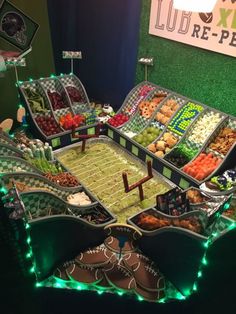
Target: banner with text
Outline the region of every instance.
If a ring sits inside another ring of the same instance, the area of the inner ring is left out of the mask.
[[[182,11],[177,10],[173,8],[173,0],[152,0],[151,6],[149,30],[150,34],[166,38],[202,48],[218,52],[224,54],[236,57],[236,0],[218,0],[218,1],[213,11],[209,13],[201,13]]]

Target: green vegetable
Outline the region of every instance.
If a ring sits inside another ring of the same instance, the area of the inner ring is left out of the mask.
[[[44,173],[50,173],[54,175],[57,174],[62,173],[63,171],[60,165],[58,165],[54,163],[49,162],[46,158],[31,158],[27,156],[25,156],[26,160],[31,164],[37,168]]]

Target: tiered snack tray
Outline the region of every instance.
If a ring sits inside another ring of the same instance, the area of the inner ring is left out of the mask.
[[[8,156],[5,156],[1,154],[0,157],[0,172],[1,174],[5,173],[26,172],[30,172],[35,173],[41,175],[43,175],[43,173],[37,168],[33,166],[25,160],[21,158],[7,155]]]
[[[136,136],[131,139],[135,140],[138,143],[145,147],[148,147],[151,143],[155,144],[158,139],[162,137],[165,132],[166,132],[168,125],[170,122],[186,102],[187,100],[177,95],[171,94],[172,95],[168,96],[166,100],[162,102],[162,103],[157,109],[157,110],[148,125]],[[157,137],[156,135],[155,139],[152,135],[152,133],[157,133]],[[142,140],[143,137],[147,137],[147,140]],[[174,137],[178,138],[177,136]],[[151,137],[150,136],[151,133]]]
[[[40,83],[36,80],[37,81],[27,81],[23,82],[19,85],[19,89],[21,97],[29,114],[30,122],[33,129],[34,127],[34,133],[41,138],[47,138],[63,132],[63,130],[60,126],[54,114],[51,106],[50,101],[45,90]],[[48,121],[49,117],[53,123],[54,121],[55,130],[51,131],[48,130]],[[45,124],[43,124],[43,121],[45,121]],[[42,122],[40,120],[38,119],[42,119]]]
[[[178,112],[169,124],[168,129],[177,134],[181,137],[186,131],[191,124],[199,115],[204,109],[205,107],[204,105],[194,101],[190,100],[178,111]]]
[[[216,133],[218,129],[227,117],[222,113],[218,112],[209,108],[206,108],[191,125],[181,140],[164,158],[169,162],[173,163],[174,166],[184,171],[199,181],[201,181],[210,175],[213,171],[203,174],[198,175],[196,168],[196,174],[186,171],[185,170],[192,161],[203,152],[207,142],[208,142],[212,135]],[[202,122],[205,120],[206,124]],[[217,119],[214,121],[214,117]],[[214,170],[219,167],[217,166]]]
[[[136,112],[128,122],[121,128],[121,132],[125,133],[128,132],[132,132],[137,134],[146,127],[149,123],[154,117],[157,111],[162,105],[167,98],[170,94],[168,90],[157,87],[149,93],[142,102],[139,102]],[[157,103],[157,105],[153,107],[154,109],[148,107],[155,105],[155,102],[152,103],[153,98],[154,100],[156,94],[160,95],[164,95],[161,97],[161,101]],[[140,107],[142,103],[144,111],[147,102],[148,104],[146,111],[142,112]]]
[[[129,219],[129,223],[139,229],[143,235],[139,241],[139,245],[143,252],[153,259],[160,266],[160,270],[167,275],[182,294],[186,296],[192,293],[192,289],[194,289],[194,284],[198,279],[198,273],[201,268],[201,261],[204,261],[206,249],[206,244],[211,236],[211,244],[213,247],[217,244],[218,240],[223,240],[225,235],[230,232],[233,221],[222,216],[207,228],[205,230],[204,234],[200,234],[187,229],[176,227],[175,226],[163,227],[155,230],[149,231],[142,229],[136,224],[140,213]],[[154,216],[160,219],[176,221],[181,224],[181,220],[185,221],[189,218],[199,218],[200,212],[198,211],[193,211],[178,217],[168,216],[156,210],[150,208],[143,212],[144,213],[152,212]],[[218,235],[212,238],[212,234]],[[164,256],[159,252],[165,252]],[[181,276],[178,274],[184,274]]]
[[[110,213],[96,201],[95,202],[93,198],[90,205],[75,205],[71,204],[55,195],[51,193],[42,191],[32,191],[30,192],[23,192],[20,194],[25,206],[28,219],[30,221],[41,218],[46,218],[59,216],[70,216],[76,219],[81,219],[92,225],[97,225],[104,226],[108,224],[116,221],[115,217]]]
[[[56,77],[42,78],[38,80],[32,80],[18,83],[18,86],[22,102],[26,108],[27,112],[27,121],[30,125],[31,131],[34,136],[50,143],[53,148],[59,148],[71,144],[72,142],[79,141],[78,139],[72,139],[71,134],[71,129],[67,130],[63,129],[59,121],[60,117],[70,113],[73,117],[76,114],[66,89],[68,83],[73,82],[74,86],[83,90],[82,99],[85,107],[88,108],[89,101],[87,97],[86,93],[79,80],[75,75],[62,75],[64,76]],[[89,114],[88,118],[85,112],[86,123],[76,128],[76,132],[82,134],[93,134],[96,132],[94,128],[95,124],[94,115]],[[61,98],[61,104],[64,108],[55,108],[55,101],[53,101],[53,96],[49,96],[50,93],[57,93]],[[36,104],[37,102],[41,103],[40,107]]]
[[[16,147],[17,145],[4,131],[0,130],[0,144],[6,144],[11,146],[12,147]]]
[[[12,146],[9,142],[8,144],[2,143],[0,140],[0,156],[10,156],[17,157],[21,158],[22,156],[22,151],[20,151],[16,146]]]
[[[52,109],[55,116],[57,120],[58,121],[61,116],[69,113],[73,113],[72,110],[70,101],[68,95],[65,91],[63,84],[56,77],[50,78],[52,77],[48,78],[44,78],[38,81],[44,90],[49,100]],[[61,104],[62,109],[55,108],[55,105],[51,97],[50,98],[50,93],[59,93],[57,94],[61,96],[62,103]]]
[[[56,195],[57,196],[65,200],[66,200],[68,196],[75,193],[80,192],[82,188],[81,186],[75,187],[63,187],[56,184],[41,175],[33,173],[25,172],[20,172],[18,173],[6,173],[1,176],[1,180],[0,181],[2,186],[7,188],[11,187],[14,183],[20,192],[33,191],[46,191]]]
[[[82,83],[79,79],[78,77],[73,74],[70,74],[66,75],[62,75],[58,77],[59,80],[62,84],[63,85],[66,92],[71,103],[71,107],[74,113],[76,114],[80,113],[89,112],[91,111],[89,104],[89,99],[87,95],[86,91]],[[71,95],[70,90],[69,90],[71,87],[77,91],[78,91],[78,95],[74,95],[77,96],[78,100],[74,98]]]
[[[124,126],[129,123],[129,122],[136,113],[138,109],[139,104],[147,98],[156,89],[156,85],[152,83],[144,81],[133,88],[126,97],[122,105],[118,111],[114,118],[118,115],[123,115],[121,116],[126,117],[126,122],[122,122],[116,127],[120,128]]]
[[[146,81],[144,81],[137,85],[129,92],[120,108],[117,113],[121,113],[126,114],[131,117],[136,111],[138,107],[138,104],[147,97],[149,93],[153,91],[156,87],[156,85],[150,82]]]
[[[1,178],[1,185],[7,188],[10,180],[20,181],[18,187],[22,187],[20,193],[32,218],[30,222],[30,233],[32,240],[32,245],[39,281],[48,277],[59,264],[94,246],[102,243],[105,237],[104,224],[92,224],[79,216],[98,206],[97,211],[104,209],[110,218],[107,224],[114,221],[117,217],[113,206],[118,205],[115,210],[124,212],[126,208],[120,193],[120,174],[124,171],[128,172],[131,184],[147,173],[144,164],[126,152],[124,148],[144,162],[152,160],[154,169],[160,169],[164,177],[154,173],[154,180],[146,191],[144,186],[144,193],[150,193],[150,198],[171,188],[175,185],[163,177],[169,178],[183,188],[189,185],[198,185],[192,178],[170,164],[164,159],[152,156],[147,150],[112,127],[106,126],[106,133],[110,139],[95,139],[87,141],[85,153],[81,153],[81,144],[76,143],[70,147],[64,148],[56,152],[63,159],[68,157],[63,155],[72,149],[73,153],[69,156],[69,160],[72,172],[80,177],[82,186],[77,188],[60,188],[39,175],[28,173],[6,173]],[[194,290],[194,283],[197,279],[197,275],[201,270],[201,263],[205,263],[207,247],[212,243],[213,249],[220,243],[229,245],[228,236],[235,236],[235,232],[231,232],[235,225],[230,219],[220,217],[215,224],[209,227],[203,235],[178,227],[168,227],[148,232],[142,228],[143,235],[137,242],[138,247],[161,268],[160,269],[185,297]],[[86,208],[74,207],[66,202],[69,193],[79,192],[83,190],[87,192],[94,203]],[[90,143],[101,144],[109,143],[109,153],[103,146],[97,151],[90,150]],[[134,218],[140,213],[136,211],[136,215],[127,218],[139,229]],[[235,144],[229,151],[226,159],[228,160],[234,152]],[[48,205],[57,207],[59,212],[44,208]],[[118,193],[118,200],[111,200],[112,195]],[[101,203],[108,201],[106,208],[98,203],[98,198]],[[26,185],[32,189],[27,192],[23,189]],[[144,211],[148,211],[150,207],[144,204]],[[93,193],[98,190],[99,196],[95,197]],[[115,173],[110,172],[114,166]],[[120,162],[119,169],[115,168]],[[137,190],[134,195],[137,197]],[[226,118],[222,123],[226,123]],[[154,186],[155,191],[151,191]]]
[[[107,135],[138,157],[144,161],[148,160],[152,160],[154,169],[155,169],[179,186],[184,189],[188,188],[190,185],[199,186],[204,180],[209,178],[214,174],[218,174],[227,169],[232,168],[236,165],[233,156],[236,145],[233,143],[227,153],[221,156],[221,160],[215,166],[214,171],[200,177],[184,172],[182,167],[195,158],[199,156],[203,153],[212,153],[212,159],[219,157],[219,153],[213,150],[208,147],[222,128],[226,125],[234,125],[234,117],[231,117],[226,114],[215,109],[180,95],[177,97],[187,100],[170,119],[160,135],[149,145],[150,151],[136,140],[140,134],[153,124],[152,119],[144,129],[140,123],[139,125],[141,132],[135,137],[131,138],[126,135],[124,131],[128,126],[134,124],[137,112],[123,128],[118,129],[108,125]],[[172,162],[171,157],[180,145],[195,151],[183,164],[178,167]],[[156,145],[160,141],[165,147],[167,143],[163,143],[165,133],[169,133],[168,136],[175,137],[175,144],[163,154],[156,153]],[[198,137],[198,128],[204,129],[206,133]],[[201,119],[208,121],[206,126],[200,124]],[[213,126],[212,123],[215,115],[219,118]],[[172,94],[167,98],[171,98],[175,92],[168,91]],[[146,142],[144,146],[148,146]]]

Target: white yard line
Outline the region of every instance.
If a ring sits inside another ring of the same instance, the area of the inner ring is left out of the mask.
[[[98,192],[100,193],[107,190],[109,191],[109,189],[114,189],[115,186],[121,184],[119,183],[123,183],[121,182],[123,181],[119,182],[112,186],[108,187],[107,187],[104,189]],[[106,181],[104,184],[100,185],[94,189],[92,190],[95,191],[96,191],[97,188],[99,188],[104,185],[111,181],[110,179],[110,181]],[[122,189],[115,191],[117,192],[112,193],[112,195],[115,195],[116,193],[121,191],[125,189],[123,187]],[[129,178],[133,178],[137,175],[135,175]],[[90,187],[91,189],[91,186]]]
[[[100,169],[101,174],[103,170],[106,170],[115,166],[119,165],[123,165],[123,163],[118,163],[114,164],[114,161],[110,162],[113,163],[110,167],[104,167],[104,169]],[[90,168],[89,170],[81,172],[77,172],[78,179],[81,175],[87,174],[86,173],[91,171],[92,169]],[[98,172],[96,172],[92,175],[90,175],[90,178],[95,175],[98,175]],[[73,169],[77,169],[74,167],[72,168],[71,168],[68,170]],[[97,168],[94,169],[97,170]],[[79,167],[78,165],[77,168]],[[108,164],[110,164],[109,162]],[[104,177],[104,174],[103,175]]]
[[[89,163],[90,161],[91,163],[91,157],[95,157],[97,158],[93,158],[92,161],[93,161],[99,158],[104,157],[104,153],[102,152],[100,152],[96,154],[86,154],[82,157],[80,158],[76,158],[76,155],[73,162],[72,160],[72,164],[75,163],[81,162],[84,159],[90,157]],[[57,157],[60,162],[62,162],[66,163],[66,159],[69,157],[67,156],[62,157],[64,156],[60,157]],[[115,155],[109,152],[107,153],[112,157]],[[110,156],[106,156],[108,157]]]
[[[111,160],[110,159],[114,157],[112,156],[103,156],[103,158],[100,156],[99,158],[93,159],[89,159],[87,163],[79,163],[79,160],[76,160],[71,163],[70,162],[70,167],[74,168],[73,167],[74,165],[84,167],[91,166],[91,163],[95,163],[96,165],[95,161],[97,160],[102,162],[103,164],[106,159],[107,159]]]
[[[108,158],[109,158],[109,159],[113,157],[113,155],[107,156],[102,156],[102,155],[98,157],[93,159],[94,158],[90,158],[87,162],[87,163],[88,164],[84,163],[81,165],[80,161],[82,160],[80,159],[75,159],[74,161],[70,162],[70,167],[73,167],[74,164],[78,165],[79,164],[81,166],[90,166],[91,164],[91,162],[93,162],[97,160],[102,160],[100,159],[104,160]]]
[[[111,204],[106,204],[107,207],[110,207],[114,205],[118,202],[122,201],[123,200],[127,197],[128,199],[129,195],[125,195],[124,197]],[[157,193],[154,194],[148,197],[149,200],[153,197],[157,195]],[[144,194],[145,196],[145,193]]]

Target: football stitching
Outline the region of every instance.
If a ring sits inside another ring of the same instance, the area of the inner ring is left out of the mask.
[[[66,268],[75,263],[75,260],[70,260],[72,261],[66,261],[65,264],[64,262],[62,266],[65,268]]]
[[[146,261],[150,261],[151,260],[147,257],[141,254],[137,253],[136,255],[137,257]]]
[[[147,265],[144,266],[146,270],[155,276],[158,276],[158,272],[155,271],[151,266]]]
[[[117,268],[122,271],[120,272],[122,273],[127,277],[131,277],[132,276],[130,272],[126,270],[127,269],[122,266],[118,264],[117,263]]]
[[[80,265],[78,266],[77,264],[77,268],[78,267],[84,270],[88,270],[93,271],[94,269],[95,268],[89,265],[88,266],[86,265]]]
[[[89,250],[84,253],[87,254],[85,253],[89,254],[95,254],[100,252],[100,250],[98,249],[89,249]]]

